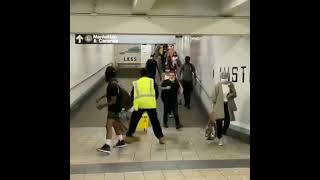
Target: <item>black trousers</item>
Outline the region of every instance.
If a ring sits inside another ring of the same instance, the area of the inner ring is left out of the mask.
[[[132,116],[131,114],[131,119],[128,132],[126,134],[127,136],[131,136],[134,134],[139,121],[141,118],[144,112],[148,112],[147,113],[151,122],[152,126],[155,136],[159,139],[164,136],[163,135],[162,130],[158,119],[157,117],[157,113],[156,109],[140,109],[137,111],[133,111]]]
[[[164,109],[163,120],[164,124],[167,124],[168,118],[168,114],[172,112],[173,112],[174,117],[176,126],[178,126],[180,124],[178,112],[178,104],[177,102],[175,103],[171,103],[173,104],[168,103],[164,103]]]
[[[189,107],[190,105],[191,98],[189,97],[191,97],[191,93],[193,89],[193,85],[192,81],[182,81],[183,88],[183,92],[185,101],[185,106]]]
[[[229,127],[230,123],[230,119],[228,107],[227,103],[225,101],[224,105],[224,109],[225,117],[224,119],[220,119],[216,120],[217,126],[217,137],[220,139],[222,136],[222,134],[226,134],[227,131]]]

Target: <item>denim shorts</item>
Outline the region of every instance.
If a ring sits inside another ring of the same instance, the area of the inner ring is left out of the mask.
[[[109,111],[107,117],[108,118],[119,119],[120,117],[119,118],[119,113],[114,113],[116,112]]]
[[[128,130],[129,126],[129,122],[131,114],[130,112],[126,111],[118,113],[112,112],[108,112],[108,114],[107,118],[114,119],[116,121],[120,122],[121,124],[122,125],[118,128],[121,128],[119,129],[124,135]]]

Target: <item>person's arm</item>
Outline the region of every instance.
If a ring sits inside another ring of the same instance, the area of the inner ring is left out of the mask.
[[[103,103],[105,104],[97,104],[96,107],[99,111],[100,110],[108,106],[108,103]]]
[[[133,102],[134,98],[134,87],[132,87],[132,89],[130,93],[131,99]]]
[[[237,95],[236,91],[234,87],[234,84],[232,83],[230,83],[229,88],[230,88],[230,92],[227,94],[227,98],[229,99],[233,99],[237,97]]]
[[[159,94],[158,90],[158,86],[154,81],[154,87],[156,95],[156,99],[158,99]]]
[[[104,95],[96,99],[96,103],[98,103],[104,98],[106,98],[106,94],[104,94]]]
[[[181,90],[180,85],[177,79],[175,81],[175,85],[177,90],[177,94],[181,94]]]
[[[218,94],[219,92],[219,84],[216,84],[214,88],[214,91],[212,97],[212,105],[211,103],[212,108],[211,106],[212,111],[208,113],[209,119],[214,120],[214,112],[215,114],[214,109],[214,107],[216,103]]]
[[[213,96],[212,97],[212,105],[214,106],[216,104],[217,98],[219,92],[218,91],[218,86],[219,88],[218,83],[214,88]]]
[[[168,84],[168,80],[164,80],[161,85],[161,89],[164,90],[169,90],[171,88]]]
[[[179,79],[183,78],[182,77],[182,73],[184,70],[184,66],[183,64],[180,70],[180,75]]]
[[[197,78],[196,80],[197,77],[194,65],[192,64],[191,63],[192,72],[194,76],[195,82],[195,86],[197,83]]]
[[[163,81],[161,84],[161,87],[165,87],[166,85],[165,86],[166,82],[167,81]]]
[[[192,71],[194,75],[194,78],[198,78],[197,77],[194,65],[192,63],[191,65]]]
[[[117,96],[111,96],[109,102],[108,100],[108,105],[110,105],[115,104],[117,100]]]

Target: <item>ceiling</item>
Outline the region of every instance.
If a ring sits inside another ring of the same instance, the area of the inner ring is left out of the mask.
[[[137,15],[160,16],[241,16],[250,17],[250,0],[70,0],[70,13],[73,15],[81,14],[104,15]]]

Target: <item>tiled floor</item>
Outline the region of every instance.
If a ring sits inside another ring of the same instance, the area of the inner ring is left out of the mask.
[[[225,166],[221,165],[229,159],[235,159],[235,161],[240,161],[238,159],[246,160],[250,159],[250,145],[244,143],[236,139],[226,136],[224,146],[218,146],[216,142],[208,141],[204,139],[204,127],[207,121],[199,102],[192,97],[191,110],[187,110],[183,106],[179,106],[179,113],[181,122],[186,126],[178,131],[174,127],[174,119],[169,119],[169,129],[162,128],[166,141],[166,145],[160,145],[157,138],[153,134],[152,128],[149,128],[147,132],[137,131],[135,135],[140,137],[140,141],[130,144],[126,147],[120,149],[116,148],[112,148],[112,155],[107,155],[95,150],[105,143],[105,111],[98,111],[95,107],[95,99],[100,96],[105,92],[105,86],[103,86],[83,103],[76,114],[70,119],[70,162],[72,171],[70,176],[70,180],[158,180],[245,180],[250,179],[249,172],[251,168],[234,168],[237,167],[248,167],[249,161],[245,165],[237,166],[232,162]],[[124,78],[120,79],[120,82],[125,89],[130,90],[132,79]],[[158,102],[158,117],[162,125],[162,114],[163,106],[159,97]],[[131,165],[130,162],[144,162],[140,169]],[[203,163],[198,160],[217,160],[213,163],[218,163],[218,166],[212,166],[212,162]],[[203,168],[219,168],[221,167],[231,167],[226,169],[200,169]],[[173,167],[176,162],[180,162],[179,168]],[[190,167],[186,168],[185,163],[193,165]],[[160,164],[159,162],[166,164],[164,169]],[[115,145],[117,140],[114,138],[112,143]],[[191,164],[189,160],[196,160]],[[166,165],[170,161],[174,163]],[[127,171],[122,170],[127,168]],[[125,165],[119,163],[126,163]],[[223,160],[224,162],[218,161]]]
[[[200,128],[183,128],[182,130],[178,131],[174,128],[163,129],[163,131],[166,138],[166,144],[161,146],[158,142],[158,139],[154,136],[151,128],[146,132],[138,132],[135,134],[141,138],[139,142],[135,142],[123,148],[113,148],[110,156],[96,151],[96,148],[102,146],[105,141],[105,128],[88,127],[70,128],[71,137],[70,135],[70,150],[71,164],[90,164],[101,163],[124,162],[162,161],[173,160],[203,160],[226,159],[250,159],[250,146],[238,140],[226,136],[224,146],[218,146],[216,142],[204,140],[204,130]],[[112,143],[115,144],[117,140],[115,138]]]
[[[227,169],[204,169],[182,170],[176,170],[154,171],[143,171],[135,172],[115,173],[111,173],[89,174],[76,174],[70,175],[70,180],[250,180],[250,168],[229,168]]]

